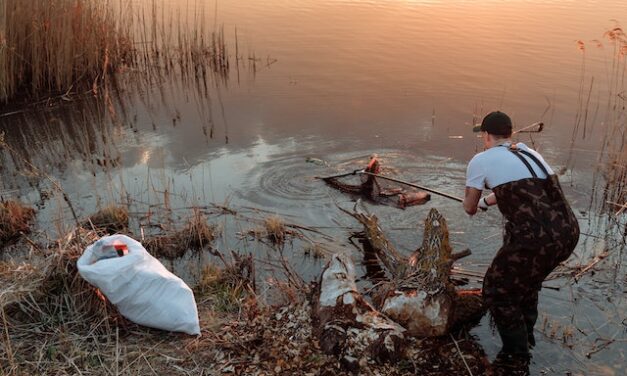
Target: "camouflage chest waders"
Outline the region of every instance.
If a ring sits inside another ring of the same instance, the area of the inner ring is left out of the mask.
[[[510,151],[523,162],[533,177],[503,184],[493,188],[499,209],[506,219],[505,232],[503,245],[497,253],[484,278],[483,291],[485,303],[489,308],[503,341],[503,353],[528,353],[528,344],[534,346],[533,327],[537,319],[538,292],[544,279],[561,262],[568,258],[576,246],[579,236],[579,229],[577,221],[563,194],[557,176],[550,175],[542,163],[530,153],[510,147]],[[539,179],[525,156],[539,166],[548,177],[545,179]]]

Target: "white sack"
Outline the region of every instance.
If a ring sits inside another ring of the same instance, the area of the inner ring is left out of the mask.
[[[149,254],[140,243],[124,235],[113,235],[104,237],[88,247],[77,262],[78,271],[83,278],[96,287],[116,306],[122,315],[131,321],[146,326],[164,330],[182,332],[192,335],[200,334],[200,329],[197,308],[192,290],[179,278],[170,272],[156,259]],[[105,254],[114,241],[126,243],[129,253],[121,257]]]

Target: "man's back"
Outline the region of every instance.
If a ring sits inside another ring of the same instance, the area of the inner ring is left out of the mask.
[[[502,146],[493,147],[474,156],[468,165],[466,186],[482,190],[486,188],[490,189],[506,183],[532,177],[532,175],[524,163],[508,149],[509,143],[507,143]],[[528,152],[537,158],[545,167],[549,174],[553,174],[552,170],[544,160],[542,156],[522,143],[516,143],[516,149]],[[546,178],[546,176],[540,167],[530,157],[519,154],[525,158],[536,174],[540,178]]]

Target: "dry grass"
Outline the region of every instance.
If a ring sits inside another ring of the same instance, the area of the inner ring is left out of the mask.
[[[100,296],[96,290],[77,275],[76,262],[84,247],[99,237],[95,232],[78,229],[57,242],[40,269],[30,265],[0,264],[0,375],[64,375],[87,374],[91,375],[198,374],[283,374],[287,375],[320,374],[349,375],[334,356],[326,355],[320,351],[310,308],[302,290],[293,290],[290,304],[279,307],[259,306],[254,292],[253,257],[233,255],[233,262],[223,271],[209,266],[196,290],[202,333],[200,338],[149,329],[131,323],[120,316],[114,307]],[[456,350],[457,346],[446,337],[413,341],[408,346],[407,359],[394,364],[368,363],[368,369],[379,375],[415,374],[429,369],[432,375],[464,374],[465,366]],[[483,374],[485,357],[480,347],[470,338],[458,338],[459,348],[476,374]]]
[[[287,232],[284,220],[278,216],[271,216],[264,219],[264,224],[266,236],[275,244],[281,244],[285,241]]]
[[[210,31],[201,6],[190,19],[173,16],[161,3],[158,10],[157,2],[136,5],[125,1],[114,2],[94,0],[0,0],[0,105],[20,99],[28,101],[56,94],[66,99],[68,93],[92,91],[96,93],[103,93],[106,106],[114,112],[109,88],[115,87],[115,73],[133,71],[133,75],[142,84],[152,85],[173,73],[182,76],[187,83],[205,84],[210,77],[226,81],[229,73],[229,56],[223,28]]]
[[[35,217],[35,210],[16,201],[7,201],[5,202],[0,202],[0,246],[4,245],[5,243],[18,237],[22,233],[27,233],[30,229],[29,223]]]
[[[76,262],[86,245],[99,238],[96,232],[79,229],[58,240],[38,268],[30,264],[0,263],[0,375],[64,375],[87,374],[99,375],[120,374],[128,375],[147,374],[171,374],[182,370],[194,374],[215,368],[205,359],[215,359],[217,350],[213,344],[199,344],[198,339],[186,335],[155,330],[136,325],[121,317],[113,305],[77,274]],[[218,292],[215,287],[219,285],[230,291],[239,291],[243,294],[248,285],[239,272],[238,276],[231,276],[228,272],[216,270],[213,274],[220,278],[208,277],[203,288],[208,292]],[[215,324],[217,315],[208,309],[206,305],[199,304],[202,326],[205,330]],[[236,306],[240,300],[234,298],[229,302],[231,311],[242,311]],[[216,301],[219,297],[212,297],[207,301]],[[233,265],[245,265],[248,261]],[[193,347],[193,353],[188,350]]]
[[[330,252],[321,245],[317,243],[311,243],[305,247],[303,251],[305,256],[310,256],[314,258],[315,259],[319,259],[327,257],[330,253]]]
[[[185,348],[196,339],[187,335],[158,331],[136,325],[121,317],[113,305],[77,274],[76,261],[86,245],[96,240],[99,236],[95,232],[79,229],[58,241],[39,269],[30,265],[0,264],[0,368],[0,375],[74,375],[83,373],[97,375],[123,374],[128,375],[151,374],[157,370],[159,374],[171,374],[182,368],[192,369],[194,365],[172,360],[191,357]]]
[[[128,231],[129,216],[128,209],[122,206],[111,205],[102,209],[90,216],[88,220],[83,226],[88,229],[93,229],[103,234],[111,234]]]
[[[232,313],[239,312],[244,305],[248,308],[245,310],[249,312],[254,311],[251,307],[256,307],[257,303],[255,292],[255,271],[252,256],[242,257],[234,254],[235,259],[233,263],[224,269],[220,269],[213,265],[206,265],[203,269],[201,278],[194,290],[198,297],[209,297],[213,311],[228,313]]]
[[[189,250],[199,251],[210,245],[216,237],[217,227],[209,224],[206,217],[199,211],[195,210],[193,215],[182,229],[173,231],[169,233],[148,237],[143,243],[144,247],[154,256],[169,259],[174,259],[182,257]]]
[[[107,333],[111,333],[111,325],[122,320],[111,305],[99,297],[96,290],[77,275],[76,262],[86,244],[97,239],[96,233],[80,230],[58,242],[54,251],[39,268],[29,265],[3,264],[0,268],[0,278],[2,282],[0,289],[0,311],[4,328],[3,347],[0,351],[0,363],[5,374],[71,373],[82,360],[89,361],[89,353],[94,350],[95,342],[88,346],[81,346],[87,342],[92,341]],[[61,366],[46,370],[44,364],[74,358],[74,362],[64,361]]]
[[[605,32],[606,37],[613,46],[613,58],[611,67],[609,88],[610,98],[607,104],[608,114],[602,149],[602,156],[604,164],[603,174],[605,183],[602,196],[602,209],[615,215],[609,216],[610,228],[616,231],[622,239],[622,246],[627,245],[627,224],[621,218],[627,210],[627,150],[625,146],[627,142],[627,100],[625,75],[627,71],[627,34],[619,26]]]
[[[115,15],[108,3],[104,1],[88,0],[32,0],[26,1],[4,0],[0,3],[0,103],[5,102],[20,94],[35,98],[52,93],[64,93],[70,91],[79,83],[95,84],[102,80],[128,57],[133,48],[124,21],[119,19],[120,15]]]

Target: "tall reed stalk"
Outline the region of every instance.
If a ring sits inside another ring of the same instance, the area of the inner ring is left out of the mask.
[[[625,212],[627,204],[627,148],[625,148],[627,127],[627,84],[625,80],[627,73],[627,34],[620,28],[616,27],[605,34],[613,45],[613,61],[611,67],[611,76],[608,107],[607,130],[605,134],[604,145],[607,157],[606,170],[606,185],[604,201],[613,206],[619,206],[620,213]]]

